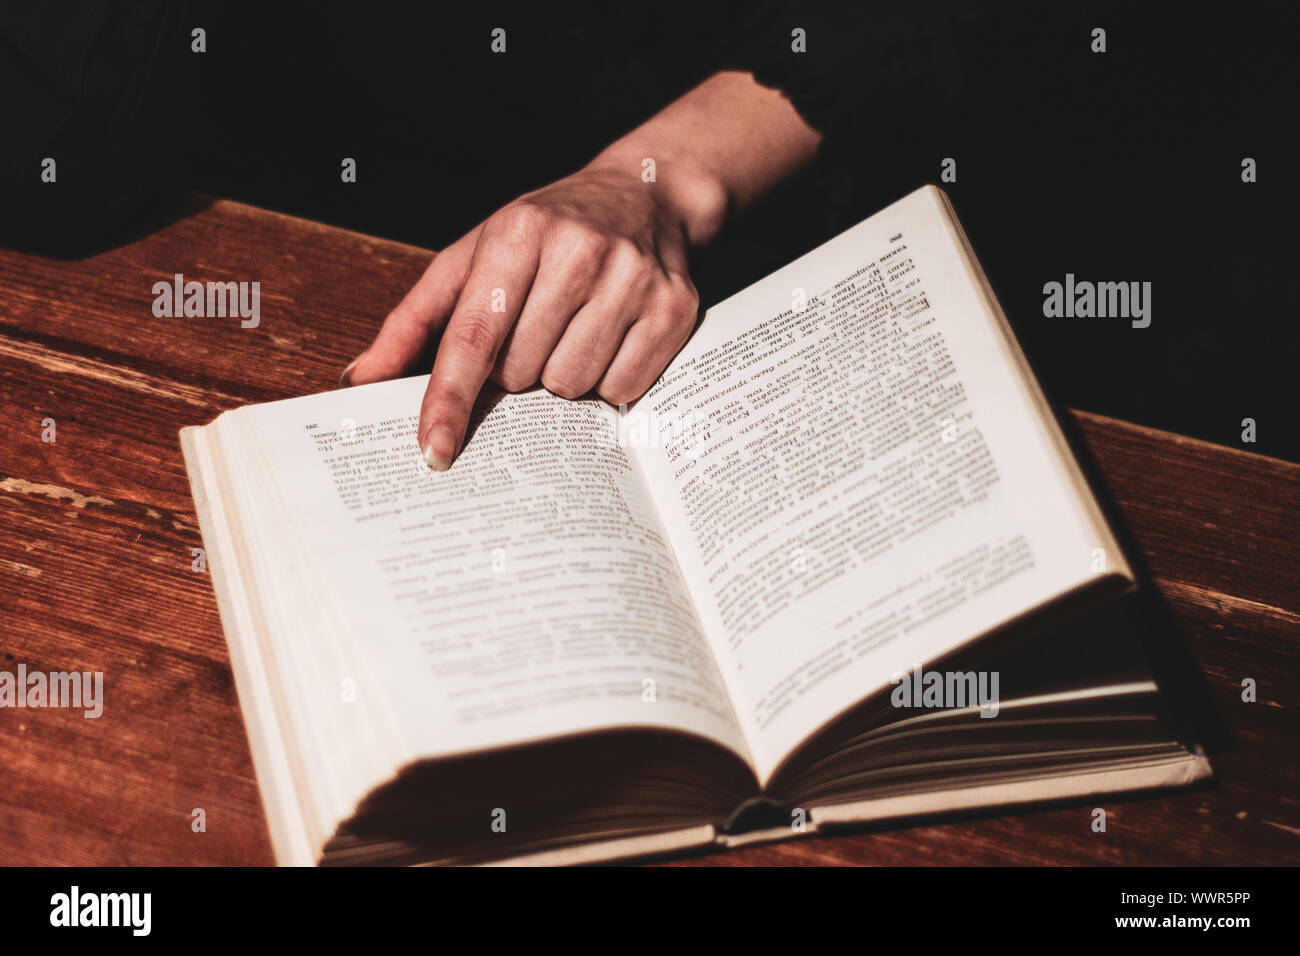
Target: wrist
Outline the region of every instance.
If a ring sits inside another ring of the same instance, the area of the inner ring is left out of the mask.
[[[693,248],[701,248],[709,244],[722,229],[733,203],[724,179],[687,154],[635,139],[629,136],[612,144],[587,164],[587,170],[618,173],[638,177],[645,188],[651,190],[656,204],[681,227],[688,243]]]

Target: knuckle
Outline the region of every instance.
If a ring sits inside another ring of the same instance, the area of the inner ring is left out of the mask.
[[[545,220],[545,213],[541,208],[527,201],[517,201],[500,210],[494,218],[494,237],[511,245],[519,245],[533,240],[539,233]]]
[[[681,318],[687,316],[693,321],[697,314],[700,300],[698,291],[692,282],[684,277],[674,277],[671,281],[669,297],[669,303],[675,317]]]
[[[557,243],[571,260],[594,262],[603,259],[609,248],[609,238],[598,230],[582,224],[568,223],[561,229],[557,238]]]
[[[542,384],[551,392],[563,398],[570,399],[577,399],[586,394],[591,388],[593,383],[576,370],[562,364],[554,364],[548,363],[541,375]]]
[[[608,403],[615,406],[629,404],[638,398],[644,390],[638,390],[631,383],[619,380],[613,381],[604,381],[597,387],[597,394]]]
[[[426,407],[436,411],[441,418],[467,421],[472,410],[473,401],[456,389],[443,382],[434,381],[429,384],[426,400]]]
[[[462,315],[459,320],[449,324],[445,334],[446,343],[454,349],[481,361],[494,358],[498,345],[496,329],[493,322],[485,315],[477,311]]]
[[[501,387],[508,391],[513,392],[523,391],[533,385],[537,380],[537,375],[535,371],[530,371],[521,364],[514,361],[503,362],[494,373],[493,378]]]
[[[607,260],[612,270],[617,274],[627,276],[646,270],[648,264],[648,258],[638,245],[632,240],[625,237],[621,237],[610,240],[607,252]]]
[[[699,296],[693,285],[687,280],[671,280],[668,285],[661,287],[654,306],[646,311],[640,320],[655,338],[674,338],[687,333],[692,329],[698,316]]]
[[[663,347],[662,343],[674,338],[681,324],[666,313],[661,315],[640,320],[649,336],[655,347]]]

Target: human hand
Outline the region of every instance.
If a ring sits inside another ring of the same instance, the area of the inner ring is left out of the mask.
[[[427,271],[388,317],[373,343],[344,374],[346,384],[362,384],[402,375],[418,362],[430,342],[441,332],[431,378],[422,404],[418,437],[425,460],[438,471],[448,467],[463,441],[478,392],[489,378],[507,390],[518,391],[540,384],[559,396],[576,399],[593,391],[613,405],[634,401],[650,387],[688,337],[697,318],[698,296],[688,274],[687,256],[692,232],[721,198],[705,186],[667,191],[642,180],[639,166],[607,158],[506,205],[434,258]]]
[[[510,203],[436,256],[424,275],[389,315],[373,343],[342,374],[340,385],[365,384],[409,373],[436,340],[435,362],[422,404],[417,437],[427,464],[445,471],[461,448],[479,390],[489,378],[511,391],[540,384],[568,399],[594,392],[614,405],[632,401],[649,389],[690,334],[697,316],[698,297],[688,275],[687,252],[712,240],[730,212],[743,208],[812,159],[822,138],[777,91],[759,85],[749,73],[719,72],[602,153],[580,171]],[[650,160],[655,176],[642,176]]]

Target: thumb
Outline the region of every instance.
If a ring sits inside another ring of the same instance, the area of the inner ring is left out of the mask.
[[[436,255],[422,276],[387,317],[374,340],[342,373],[339,383],[341,387],[366,384],[398,377],[413,370],[424,354],[432,338],[440,332],[454,308],[467,274],[480,227],[475,229]]]

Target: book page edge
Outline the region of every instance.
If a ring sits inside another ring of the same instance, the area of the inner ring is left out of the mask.
[[[1017,781],[941,790],[920,794],[902,795],[814,807],[809,812],[810,821],[820,827],[955,812],[982,808],[1005,807],[1109,794],[1189,787],[1213,779],[1213,771],[1205,754],[1189,752],[1184,758],[1155,765],[1051,775],[1028,781]]]
[[[592,864],[657,856],[714,845],[718,839],[716,828],[711,823],[667,832],[606,840],[560,849],[537,852],[489,862],[484,866],[558,866]]]
[[[275,859],[279,865],[312,865],[317,861],[309,843],[296,801],[292,797],[292,787],[283,784],[292,775],[288,759],[281,744],[270,689],[258,658],[249,651],[254,645],[240,629],[235,589],[227,572],[219,531],[223,524],[213,513],[221,507],[213,504],[207,489],[211,459],[205,445],[208,436],[203,425],[181,429],[180,442],[206,555],[209,573],[217,603],[237,693]]]
[[[1117,558],[1109,573],[1118,573],[1131,582],[1136,582],[1136,575],[1107,518],[1028,360],[1000,303],[946,192],[937,186],[931,184],[920,188],[933,199],[942,218],[948,226],[974,283],[979,290],[993,325],[1034,407],[1063,469],[1081,504],[1094,533],[1106,551],[1108,563],[1112,555]]]

